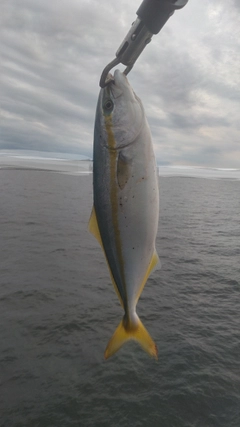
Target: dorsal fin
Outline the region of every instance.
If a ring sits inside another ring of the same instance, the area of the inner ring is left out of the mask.
[[[103,245],[100,233],[96,216],[95,207],[93,206],[89,221],[88,226],[88,230],[92,233],[99,243],[103,250]]]
[[[100,231],[98,225],[96,214],[95,207],[93,206],[91,214],[88,225],[88,230],[92,233],[99,243],[102,248],[103,251],[106,259],[110,274],[113,285],[116,292],[118,296],[120,302],[123,308],[123,302],[121,297],[114,279],[108,262],[105,252],[101,237]]]

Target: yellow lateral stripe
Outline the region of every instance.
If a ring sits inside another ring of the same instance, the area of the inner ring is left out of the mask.
[[[122,254],[122,247],[119,227],[118,220],[118,199],[117,195],[119,190],[117,183],[117,161],[118,153],[116,149],[116,144],[115,139],[112,128],[112,123],[111,116],[105,116],[105,125],[108,137],[108,144],[110,160],[110,181],[111,185],[110,192],[110,196],[112,211],[112,218],[113,226],[115,233],[115,240],[118,258],[120,267],[121,277],[125,293],[126,302],[127,301],[127,297],[125,280],[124,269],[124,262]]]

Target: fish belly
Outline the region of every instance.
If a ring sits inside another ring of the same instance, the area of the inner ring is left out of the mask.
[[[126,159],[128,169],[126,183],[122,188],[118,187],[118,219],[122,252],[122,257],[124,269],[124,275],[128,308],[130,312],[135,310],[136,304],[146,280],[144,281],[147,272],[152,259],[155,253],[155,241],[158,227],[159,207],[159,195],[157,169],[151,139],[147,130],[142,131],[137,140],[131,145],[122,150],[119,154],[120,158]]]

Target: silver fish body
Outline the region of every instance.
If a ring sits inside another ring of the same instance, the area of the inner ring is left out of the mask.
[[[141,322],[136,312],[136,305],[143,288],[150,273],[158,261],[155,245],[158,226],[159,206],[159,195],[157,169],[150,132],[141,101],[134,93],[125,75],[117,70],[114,75],[114,80],[105,88],[100,91],[96,114],[94,137],[94,152],[93,175],[94,206],[89,225],[90,230],[96,236],[104,251],[114,286],[125,312],[123,319],[109,343],[105,352],[106,359],[113,354],[129,339],[136,339],[150,355],[157,357],[157,350],[155,344]]]

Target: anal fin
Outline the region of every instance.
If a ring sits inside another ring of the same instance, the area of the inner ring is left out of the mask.
[[[154,269],[160,261],[158,255],[156,251],[156,249],[155,248],[152,257],[145,274],[141,285],[138,292],[136,299],[136,303],[137,302],[142,292],[148,278],[150,274]]]

